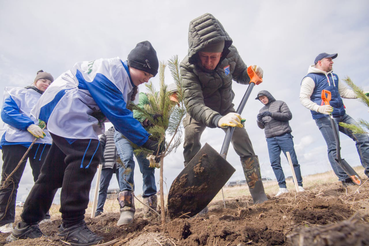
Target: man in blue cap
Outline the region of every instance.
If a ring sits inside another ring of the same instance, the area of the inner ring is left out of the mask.
[[[321,53],[314,59],[314,65],[311,65],[308,70],[308,74],[304,77],[301,83],[300,96],[300,101],[302,105],[311,110],[311,114],[323,136],[327,144],[328,158],[335,173],[344,186],[353,185],[354,184],[347,174],[339,167],[335,160],[337,147],[334,135],[334,131],[330,122],[329,116],[331,113],[340,131],[355,141],[361,162],[361,163],[365,169],[365,174],[369,177],[369,138],[367,134],[354,134],[349,130],[338,125],[341,121],[348,124],[357,124],[355,120],[346,113],[342,98],[355,99],[357,98],[355,92],[349,89],[340,81],[338,76],[332,71],[333,61],[338,55],[337,53],[333,54]],[[331,92],[331,96],[330,105],[324,105],[321,96],[322,90],[327,90]]]

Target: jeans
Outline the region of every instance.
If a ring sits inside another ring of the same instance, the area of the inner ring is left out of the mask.
[[[117,151],[124,166],[119,169],[119,185],[120,191],[134,191],[134,173],[135,163],[133,158],[134,150],[129,140],[125,138],[122,134],[116,131],[114,137],[115,142],[117,149]],[[149,168],[150,163],[143,154],[139,155],[135,155],[143,178],[143,193],[142,197],[149,197],[156,194],[157,190],[155,182],[155,168]],[[131,168],[130,172],[128,168]]]
[[[362,165],[365,169],[364,171],[367,176],[369,176],[369,138],[367,134],[354,134],[349,130],[338,125],[340,121],[349,124],[357,124],[355,120],[346,114],[342,116],[334,119],[337,126],[338,130],[346,135],[352,139],[356,142],[356,146],[360,159]],[[324,118],[315,119],[317,125],[323,136],[325,140],[327,145],[328,157],[331,164],[333,170],[338,177],[341,182],[350,177],[337,165],[335,160],[337,156],[337,152],[336,151],[337,147],[330,119],[329,117],[322,117]]]
[[[121,165],[118,164],[114,165],[114,168],[108,168],[102,169],[101,174],[100,185],[99,192],[98,203],[97,207],[96,212],[103,212],[103,208],[107,197],[107,193],[108,189],[113,173],[115,172],[118,183],[119,185],[119,170],[121,169],[120,166]],[[118,168],[115,167],[119,166]]]
[[[286,151],[290,153],[292,163],[293,163],[294,170],[299,187],[302,186],[302,179],[300,167],[297,158],[294,148],[293,137],[289,132],[280,136],[273,137],[265,139],[267,140],[270,162],[278,182],[279,188],[286,188],[285,177],[281,165],[280,154],[282,150],[286,157]]]

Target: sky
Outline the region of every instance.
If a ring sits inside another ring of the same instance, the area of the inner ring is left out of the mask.
[[[334,61],[333,70],[342,79],[349,76],[355,84],[365,90],[369,90],[369,78],[367,74],[369,59],[369,2],[365,0],[344,1],[340,0],[300,0],[260,1],[238,0],[227,1],[213,0],[196,1],[142,0],[129,1],[111,0],[100,1],[94,0],[82,0],[76,1],[16,0],[12,1],[0,0],[0,92],[6,87],[23,87],[32,84],[38,70],[42,69],[52,74],[55,78],[72,67],[77,62],[105,58],[120,57],[123,61],[138,42],[149,40],[156,50],[160,61],[165,62],[177,55],[181,61],[186,56],[188,49],[188,27],[191,20],[205,13],[211,13],[221,22],[247,65],[259,65],[264,71],[264,80],[262,84],[255,86],[242,114],[246,121],[245,125],[260,163],[262,176],[275,179],[270,163],[264,131],[257,127],[256,116],[263,105],[255,97],[260,90],[268,90],[276,99],[286,101],[294,117],[290,122],[293,132],[295,148],[303,176],[331,170],[326,151],[326,144],[308,110],[299,103],[300,82],[317,55],[323,52],[339,54]],[[179,148],[164,159],[164,192],[168,193],[171,183],[183,168],[183,147]],[[342,157],[353,166],[361,165],[353,140],[341,134]],[[207,128],[202,135],[201,143],[207,143],[219,152],[224,138],[224,132],[220,129],[211,129]],[[348,114],[354,118],[368,120],[368,108],[356,99],[344,99]],[[24,201],[33,183],[31,170],[27,164],[18,192],[18,201]],[[232,164],[236,170],[230,181],[243,180],[244,176],[239,159],[231,145],[227,157],[228,162]],[[234,101],[236,108],[248,86],[234,83],[233,88],[236,95]],[[142,178],[138,166],[135,171],[136,194],[142,194]],[[281,156],[282,166],[286,176],[293,175],[285,157]],[[165,83],[169,84],[173,82],[168,68],[165,74]],[[159,89],[159,80],[158,76],[151,80]],[[118,188],[114,176],[110,188]],[[141,85],[139,91],[146,91],[145,86]],[[90,192],[94,193],[95,179]],[[159,182],[159,169],[155,174]]]

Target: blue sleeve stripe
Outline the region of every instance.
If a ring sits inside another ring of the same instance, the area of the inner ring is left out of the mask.
[[[47,123],[50,116],[50,115],[59,101],[65,94],[66,89],[59,91],[56,95],[52,101],[45,105],[40,108],[40,110],[39,119],[43,120],[46,124]]]
[[[79,81],[79,88],[87,89],[90,93],[99,107],[103,114],[109,119],[116,129],[120,132],[131,141],[137,145],[142,146],[147,140],[149,135],[146,131],[141,125],[140,122],[133,118],[132,112],[126,108],[126,103],[123,98],[123,94],[119,90],[111,81],[102,74],[97,74],[92,82],[86,82],[83,77],[78,70],[76,76]]]
[[[18,106],[12,97],[10,96],[5,100],[4,105],[1,112],[1,117],[4,123],[21,130],[26,130],[28,126],[34,123],[29,117],[24,115],[25,114],[20,113],[20,110]]]

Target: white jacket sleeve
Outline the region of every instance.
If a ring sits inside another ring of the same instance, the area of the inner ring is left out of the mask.
[[[314,90],[315,86],[315,84],[313,80],[309,77],[305,77],[302,82],[301,84],[300,91],[300,101],[302,105],[310,110],[317,111],[319,106],[319,105],[310,100],[310,98]]]
[[[338,85],[339,94],[340,94],[342,98],[352,99],[356,99],[357,97],[354,91],[350,89],[347,88],[341,81],[340,79]]]

